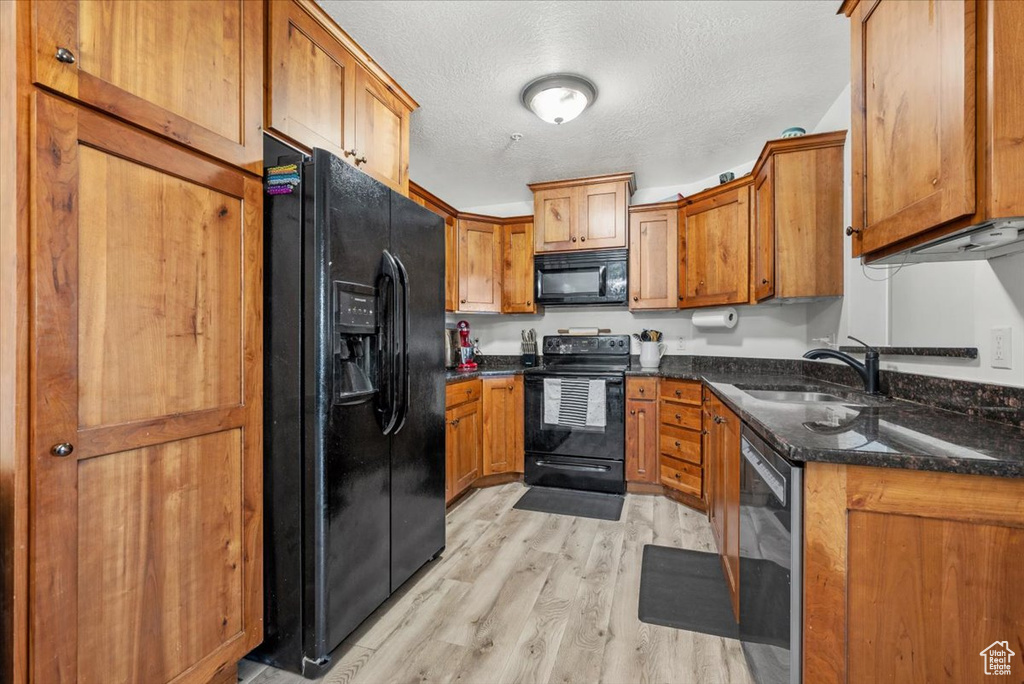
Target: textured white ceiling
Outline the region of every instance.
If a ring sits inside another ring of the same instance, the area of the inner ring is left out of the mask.
[[[835,14],[838,3],[824,0],[644,2],[442,2],[318,0],[328,13],[422,105],[412,116],[410,174],[413,179],[458,208],[530,200],[525,183],[633,170],[640,188],[693,182],[756,157],[765,140],[794,125],[812,129],[849,80],[849,21]],[[575,72],[590,78],[600,91],[595,105],[576,120],[560,126],[543,123],[519,103],[520,90],[529,80],[550,72]],[[512,133],[522,133],[522,141],[511,143]]]

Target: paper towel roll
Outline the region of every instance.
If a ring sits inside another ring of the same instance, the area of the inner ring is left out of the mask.
[[[738,319],[738,315],[735,308],[729,307],[728,308],[700,311],[693,312],[692,321],[693,327],[699,329],[709,329],[718,328],[731,329],[736,326]]]

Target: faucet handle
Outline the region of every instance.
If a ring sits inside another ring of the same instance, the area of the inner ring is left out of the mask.
[[[850,339],[856,342],[865,347],[865,352],[869,355],[873,355],[877,357],[879,353],[877,349],[868,344],[861,340],[851,335],[848,335],[848,339]]]

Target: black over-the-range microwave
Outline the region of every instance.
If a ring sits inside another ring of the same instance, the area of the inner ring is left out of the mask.
[[[534,259],[535,269],[535,297],[538,304],[549,305],[570,305],[593,304],[618,305],[627,303],[627,284],[628,250],[624,249],[536,255]]]

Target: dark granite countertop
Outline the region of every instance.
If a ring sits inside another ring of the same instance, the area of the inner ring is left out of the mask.
[[[786,369],[787,361],[780,361],[777,369],[767,368],[749,372],[701,368],[683,358],[665,363],[656,371],[640,369],[629,371],[631,375],[701,380],[749,426],[770,445],[793,462],[823,462],[1011,477],[1024,477],[1024,431],[1014,426],[901,400],[868,395],[845,386],[809,378]],[[746,393],[743,389],[775,389],[824,392],[846,399],[851,403],[789,403],[758,399]]]
[[[452,383],[474,378],[492,376],[521,374],[525,368],[520,362],[516,361],[511,363],[507,362],[489,362],[478,365],[477,370],[471,371],[459,371],[455,369],[446,369],[446,383]]]

